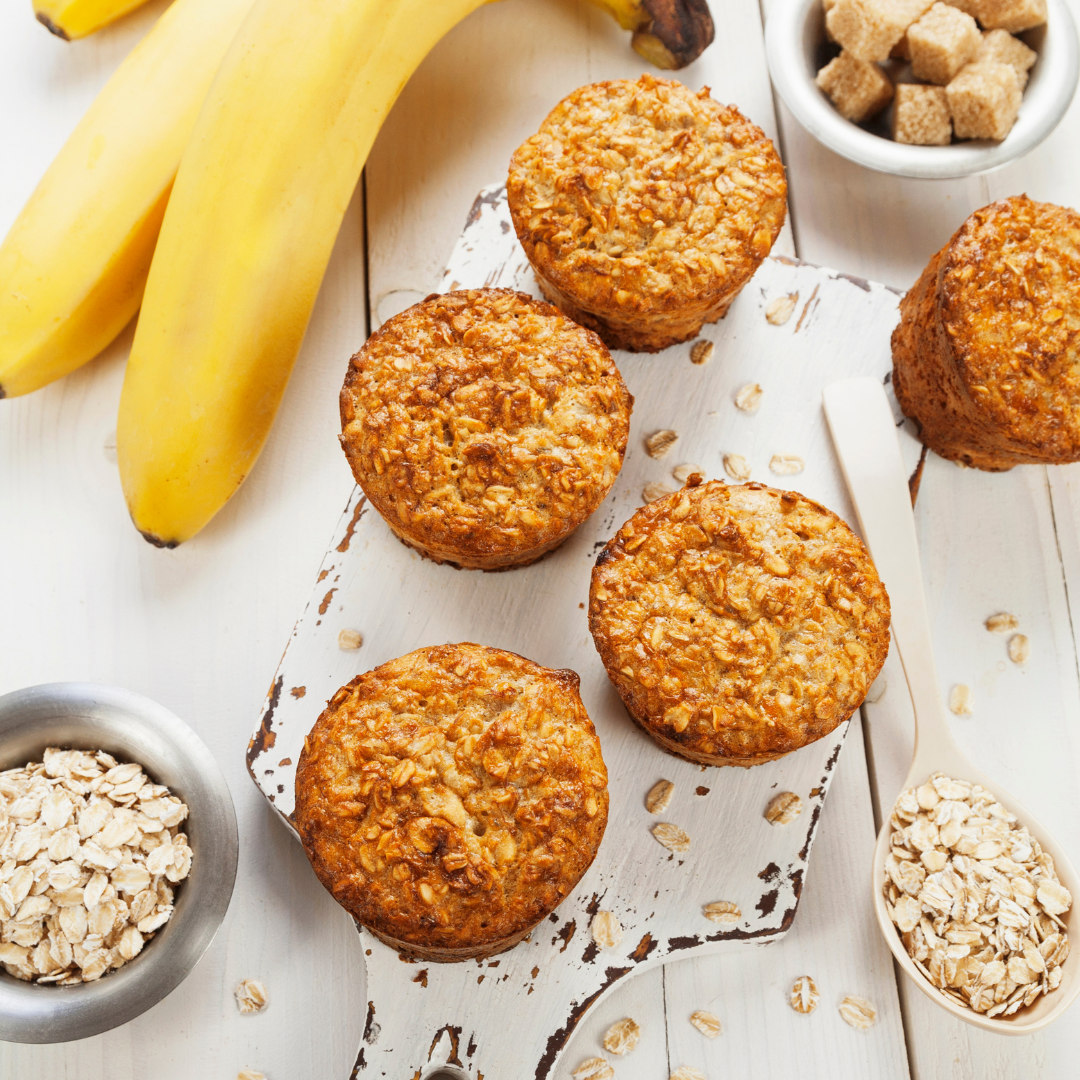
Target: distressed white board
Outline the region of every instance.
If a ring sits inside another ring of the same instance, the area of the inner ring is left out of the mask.
[[[721,323],[703,332],[717,346],[710,364],[692,365],[686,344],[654,355],[615,354],[636,401],[630,445],[620,478],[605,503],[560,550],[531,567],[500,574],[465,572],[427,562],[398,542],[356,488],[346,506],[307,608],[295,626],[249,749],[250,774],[286,822],[292,810],[295,767],[305,737],[328,698],[354,675],[423,645],[468,639],[510,649],[552,667],[570,667],[580,674],[583,701],[600,734],[610,775],[611,809],[605,843],[576,892],[518,948],[488,961],[454,965],[410,965],[361,929],[367,963],[368,1013],[355,1075],[411,1076],[447,1062],[475,1075],[547,1077],[584,1012],[618,981],[667,959],[715,952],[784,935],[795,917],[816,826],[847,727],[785,759],[749,770],[703,768],[665,754],[629,720],[592,647],[584,610],[592,564],[598,550],[640,504],[644,482],[665,479],[679,462],[692,462],[721,477],[724,452],[743,453],[758,479],[794,487],[854,520],[819,408],[821,388],[837,377],[888,371],[887,335],[896,318],[896,296],[884,287],[787,260],[769,259]],[[513,232],[501,186],[479,196],[444,276],[443,288],[497,285],[537,291]],[[651,838],[643,794],[662,775],[676,782],[676,795],[664,819],[680,824],[693,838],[690,852],[674,856]],[[772,828],[761,814],[773,793],[794,790],[805,802],[803,817],[787,828]],[[614,912],[626,930],[618,948],[599,951],[588,934],[590,917],[600,907]],[[721,930],[701,916],[702,905],[718,898],[737,902],[743,915],[735,929]],[[662,463],[644,455],[642,436],[660,427],[679,430],[680,442]],[[750,416],[733,408],[733,395],[748,380],[768,386],[760,412]],[[772,477],[767,464],[774,453],[798,453],[807,465],[797,479]],[[785,326],[772,326],[763,315],[769,300],[798,293],[794,313]],[[360,653],[339,650],[336,637],[342,628],[358,629],[366,641]]]

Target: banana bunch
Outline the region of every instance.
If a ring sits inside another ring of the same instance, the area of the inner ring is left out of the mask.
[[[142,306],[121,396],[117,433],[121,480],[132,519],[147,541],[170,548],[196,534],[237,490],[262,450],[298,353],[343,215],[380,126],[410,75],[440,38],[486,0],[177,0],[122,64],[57,157],[0,247],[0,397],[27,393],[79,367],[108,345]],[[672,67],[689,61],[713,38],[705,0],[596,0],[634,31],[637,50]],[[103,11],[107,0],[36,0],[41,7]]]
[[[54,34],[66,40],[72,40],[86,36],[141,6],[147,0],[34,0],[33,8],[38,21]]]

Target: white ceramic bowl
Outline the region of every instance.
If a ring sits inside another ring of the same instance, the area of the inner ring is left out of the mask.
[[[866,125],[857,125],[843,118],[814,80],[817,71],[837,52],[826,40],[821,0],[774,0],[765,26],[766,51],[771,80],[789,110],[814,137],[840,155],[876,171],[917,178],[945,178],[966,176],[999,168],[1029,152],[1051,133],[1068,109],[1075,92],[1080,71],[1080,54],[1074,22],[1063,0],[1048,0],[1048,25],[1018,35],[1039,53],[1026,88],[1018,119],[1006,139],[999,143],[986,140],[960,142],[947,146],[924,147],[894,143],[888,136],[891,106]]]
[[[177,889],[174,915],[134,961],[94,982],[68,987],[40,986],[19,981],[0,969],[0,1040],[27,1043],[59,1042],[85,1038],[125,1023],[160,1001],[189,974],[209,946],[225,914],[232,894],[238,855],[237,827],[233,805],[224,777],[209,750],[186,724],[165,708],[135,693],[111,687],[76,683],[57,683],[28,688],[0,697],[0,771],[40,759],[46,747],[103,749],[121,758],[141,763],[154,781],[165,784],[190,807],[190,818],[184,823],[194,855],[191,874]]]

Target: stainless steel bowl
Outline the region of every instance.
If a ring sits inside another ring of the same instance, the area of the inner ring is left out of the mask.
[[[840,155],[876,171],[917,178],[945,178],[966,176],[999,168],[1029,152],[1051,133],[1068,109],[1075,92],[1080,71],[1080,55],[1074,23],[1063,0],[1049,0],[1047,25],[1020,35],[1039,54],[1025,91],[1017,122],[1001,143],[983,140],[962,141],[948,146],[912,146],[893,142],[888,136],[890,108],[865,127],[844,119],[814,81],[817,70],[829,60],[821,0],[773,0],[766,23],[766,52],[771,81],[790,111],[815,138]]]
[[[133,962],[95,982],[69,987],[39,986],[19,981],[0,970],[0,1041],[43,1043],[82,1039],[121,1025],[147,1010],[176,988],[197,964],[211,942],[229,906],[238,860],[237,826],[232,800],[224,777],[206,746],[183,721],[155,702],[120,688],[79,683],[55,683],[28,688],[0,697],[0,771],[40,759],[46,747],[102,749],[118,757],[141,763],[154,781],[165,785],[188,805],[191,813],[184,825],[194,854],[191,875],[177,889],[174,915]]]

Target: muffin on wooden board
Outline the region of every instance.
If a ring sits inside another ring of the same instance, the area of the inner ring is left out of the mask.
[[[632,717],[666,750],[705,764],[750,766],[773,760],[824,736],[852,715],[884,662],[889,646],[890,600],[861,541],[836,514],[794,492],[777,490],[753,483],[733,487],[717,481],[701,484],[696,473],[683,489],[640,508],[600,553],[593,571],[589,605],[589,625],[606,670]]]
[[[894,390],[903,412],[918,423],[922,442],[940,456],[985,470],[1002,471],[1023,463],[1062,463],[1080,460],[1080,213],[1020,196],[998,201],[973,213],[931,262],[900,304],[901,319],[892,336]]]
[[[342,445],[358,484],[398,537],[427,557],[463,567],[493,570],[528,564],[563,542],[601,503],[619,474],[626,448],[633,399],[602,340],[544,302],[507,289],[477,289],[432,296],[386,322],[352,359],[340,397]]]
[[[454,961],[488,956],[513,946],[570,893],[594,859],[605,829],[608,809],[607,776],[597,735],[580,699],[576,672],[548,669],[508,651],[467,643],[421,649],[362,674],[336,693],[306,739],[297,769],[295,822],[315,872],[323,884],[358,921],[391,946],[419,959]]]
[[[610,347],[650,352],[696,337],[705,322],[717,322],[769,252],[782,227],[787,207],[784,168],[770,140],[735,108],[713,101],[706,86],[697,95],[678,82],[644,75],[636,81],[614,80],[578,88],[554,108],[540,127],[513,155],[506,188],[516,231],[545,295],[580,323],[596,330]]]

